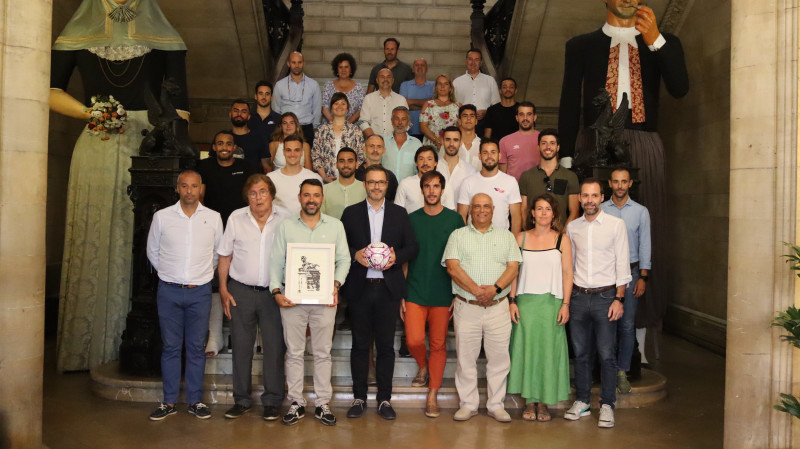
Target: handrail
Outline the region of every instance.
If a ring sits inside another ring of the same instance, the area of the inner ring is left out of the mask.
[[[291,4],[289,22],[289,34],[282,49],[277,58],[274,59],[274,67],[273,84],[275,84],[281,79],[288,76],[288,67],[286,64],[291,53],[302,49],[302,43],[304,27],[303,20],[304,12],[302,6],[302,0],[291,0]]]
[[[471,31],[470,35],[471,41],[471,47],[480,51],[483,63],[483,67],[487,74],[497,79],[497,69],[492,61],[491,54],[487,45],[485,37],[485,16],[483,11],[486,0],[471,0],[472,7],[473,11],[471,15]]]

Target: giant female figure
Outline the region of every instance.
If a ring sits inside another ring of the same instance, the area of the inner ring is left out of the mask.
[[[69,180],[65,239],[60,292],[58,338],[58,367],[60,371],[85,370],[116,358],[129,304],[133,226],[132,205],[126,193],[130,180],[130,157],[136,154],[142,138],[142,130],[149,128],[143,92],[149,88],[158,95],[162,81],[168,78],[180,87],[181,92],[174,102],[182,117],[188,118],[185,63],[186,47],[179,35],[166,19],[155,0],[84,0],[53,45],[52,58],[50,107],[54,112],[85,120],[90,119],[91,97],[113,95],[129,113],[123,133],[90,134],[87,129],[80,135],[73,151]],[[83,103],[65,92],[75,67],[80,73],[85,96]]]

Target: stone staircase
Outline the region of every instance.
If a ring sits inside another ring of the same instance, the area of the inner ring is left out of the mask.
[[[159,402],[162,398],[162,385],[159,377],[139,377],[121,374],[117,362],[111,362],[91,370],[92,390],[99,396],[114,400],[140,402]],[[336,331],[332,352],[333,407],[347,407],[352,400],[352,383],[349,354],[352,338],[350,331]],[[228,349],[207,360],[204,390],[204,401],[209,404],[233,405],[232,366],[232,355]],[[424,408],[427,387],[410,387],[411,382],[417,371],[417,365],[414,359],[396,357],[393,384],[393,405],[397,408]],[[641,380],[632,382],[633,390],[630,394],[618,395],[616,406],[622,408],[640,407],[656,403],[667,396],[666,378],[656,372],[644,369]],[[439,401],[442,408],[458,408],[459,402],[454,380],[456,366],[455,341],[454,333],[450,330],[447,341],[448,354],[442,387],[439,392]],[[313,404],[313,359],[308,346],[305,358],[305,394],[309,402]],[[258,397],[263,391],[261,384],[261,354],[255,354],[252,371],[253,381],[253,397],[256,404],[260,403]],[[478,359],[478,370],[481,401],[485,403],[485,358]],[[524,403],[518,395],[507,395],[505,406],[509,409],[524,408]],[[374,399],[377,389],[373,384],[368,391],[370,404]],[[571,404],[572,398],[559,404],[554,408],[566,408]],[[399,348],[401,333],[400,329],[396,333],[395,347]],[[598,388],[593,388],[593,404],[597,402]]]

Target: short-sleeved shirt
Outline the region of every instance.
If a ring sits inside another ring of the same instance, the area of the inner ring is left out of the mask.
[[[499,90],[495,79],[491,76],[483,73],[479,73],[473,78],[468,72],[453,80],[453,85],[457,102],[462,104],[473,104],[479,110],[487,110],[492,105],[500,102]]]
[[[249,133],[241,135],[234,134],[234,143],[243,150],[244,156],[244,160],[251,164],[258,173],[263,173],[261,160],[270,158],[269,147],[269,141],[267,136],[258,131],[255,131],[251,129]]]
[[[440,265],[445,266],[448,259],[458,260],[461,267],[471,279],[479,285],[494,285],[506,269],[508,262],[521,262],[522,258],[520,250],[512,233],[504,229],[500,229],[492,225],[485,233],[481,233],[471,224],[452,232],[449,238]],[[460,287],[456,282],[452,281],[452,293],[463,297],[468,300],[476,300],[475,296]],[[510,285],[495,296],[495,301],[509,294]]]
[[[512,176],[518,181],[523,173],[529,169],[537,165],[541,159],[541,155],[538,146],[539,131],[535,131],[531,134],[523,134],[518,131],[503,138],[499,143],[500,156],[499,163],[503,164],[507,164],[507,173]]]
[[[511,176],[502,172],[498,171],[496,175],[489,177],[485,177],[479,172],[467,177],[463,182],[460,188],[457,203],[460,204],[470,205],[472,197],[476,194],[481,193],[489,195],[492,199],[494,207],[493,220],[493,224],[500,229],[507,230],[510,228],[509,218],[510,208],[511,204],[521,203],[521,198],[518,184],[516,180]]]
[[[316,172],[303,168],[297,174],[290,176],[283,173],[281,169],[275,170],[267,174],[272,181],[276,188],[276,194],[274,200],[274,204],[289,210],[292,213],[299,213],[301,208],[298,197],[301,183],[307,179],[316,179],[322,182],[322,178]]]
[[[409,65],[399,60],[398,60],[396,65],[392,68],[390,68],[394,79],[392,89],[394,92],[399,93],[401,84],[406,81],[411,80],[414,78],[413,70]],[[384,61],[383,62],[376,64],[372,69],[369,76],[368,85],[374,85],[376,90],[378,89],[377,80],[377,75],[380,70],[384,68],[389,68]]]
[[[464,227],[463,219],[458,213],[444,207],[439,214],[433,216],[429,215],[422,209],[415,211],[408,216],[419,244],[419,251],[416,258],[409,262],[407,280],[408,291],[406,300],[422,306],[449,307],[452,301],[452,292],[451,279],[445,267],[441,265],[442,256],[450,234],[457,229]]]
[[[497,141],[508,135],[518,131],[519,126],[516,120],[518,102],[512,106],[506,107],[499,103],[493,105],[488,108],[485,120],[485,127],[492,130],[491,137]]]
[[[256,110],[252,110],[250,118],[248,122],[248,128],[252,131],[260,132],[266,139],[270,143],[272,134],[278,124],[279,124],[282,116],[273,110],[271,110],[267,117],[263,119],[261,117]]]
[[[245,182],[249,176],[255,173],[255,169],[245,160],[233,159],[233,165],[222,167],[215,158],[205,158],[198,163],[198,171],[205,186],[204,203],[207,207],[220,213],[224,225],[226,225],[229,216],[235,210],[247,206],[247,202],[243,199],[242,190]]]
[[[553,171],[549,177],[552,191],[547,192],[547,184],[544,179],[548,177],[545,171],[538,165],[523,173],[520,179],[519,184],[520,194],[526,196],[528,203],[527,207],[532,208],[532,202],[535,198],[544,193],[550,193],[555,197],[558,202],[560,224],[564,225],[569,214],[569,196],[579,194],[580,188],[576,174],[568,169],[559,166]]]
[[[388,97],[383,97],[380,91],[377,90],[365,96],[362,106],[360,117],[361,122],[360,126],[363,132],[369,127],[376,134],[386,137],[393,133],[393,127],[391,121],[392,111],[397,107],[401,106],[408,107],[406,99],[400,95],[392,91]]]
[[[434,93],[435,83],[432,81],[426,81],[422,86],[418,85],[414,79],[405,81],[401,85],[398,93],[407,99],[418,100],[426,100],[432,98]],[[409,110],[411,124],[411,128],[407,133],[417,135],[422,134],[419,123],[420,123],[420,119],[421,109]]]
[[[349,206],[362,201],[366,199],[366,190],[362,182],[356,181],[346,187],[340,183],[340,177],[336,180],[323,186],[324,199],[321,208],[322,213],[329,215],[337,219],[341,219],[344,209]]]
[[[417,173],[415,158],[416,151],[423,145],[416,137],[406,134],[406,139],[402,146],[398,148],[394,133],[384,139],[385,145],[385,152],[382,158],[381,164],[386,168],[393,171],[396,176],[401,180]]]

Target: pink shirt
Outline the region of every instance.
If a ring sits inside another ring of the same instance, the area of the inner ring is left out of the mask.
[[[507,174],[512,175],[518,182],[523,172],[539,164],[541,157],[538,147],[539,130],[533,133],[523,135],[518,131],[502,138],[499,143],[500,155],[499,163],[503,164],[507,164]]]

